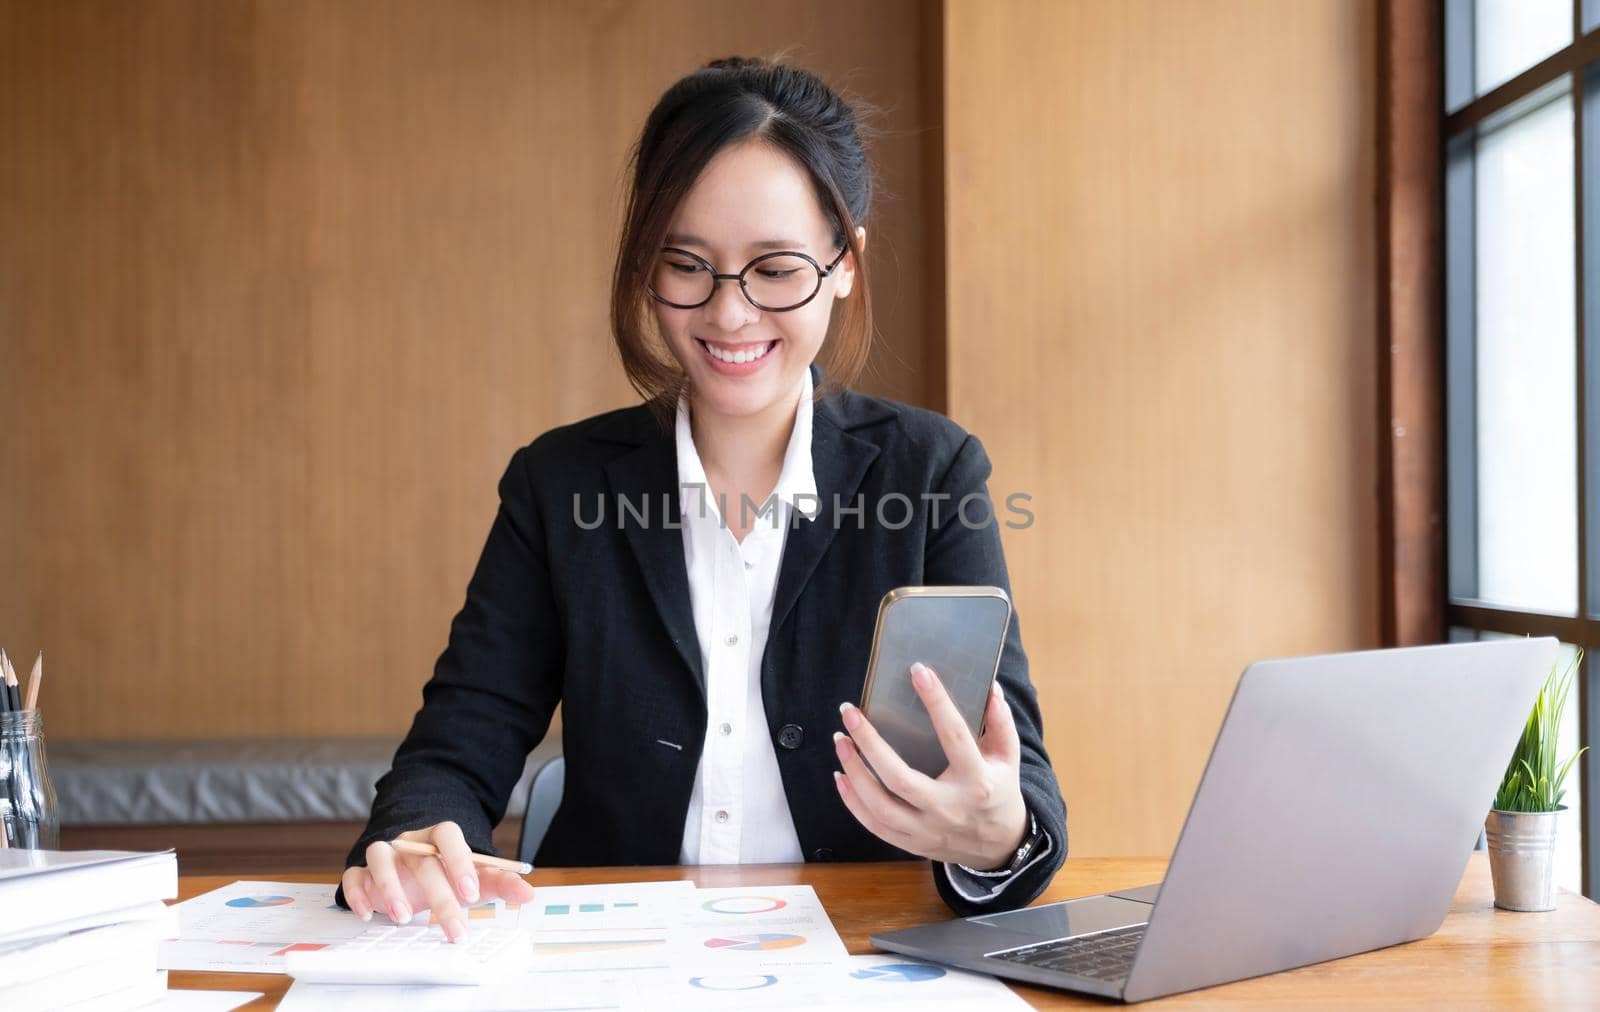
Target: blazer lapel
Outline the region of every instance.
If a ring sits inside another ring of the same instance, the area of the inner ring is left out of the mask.
[[[694,624],[685,563],[674,443],[671,434],[649,440],[636,449],[607,463],[606,470],[616,512],[610,519],[620,524],[640,567],[644,581],[675,647],[688,667],[704,699],[706,690],[698,639]],[[624,499],[636,508],[648,508],[647,522],[643,524],[620,509]]]
[[[645,428],[630,411],[618,440],[637,443],[636,448],[610,461],[605,467],[612,495],[651,509],[646,525],[618,512],[611,518],[622,525],[651,596],[673,642],[705,699],[705,678],[694,621],[683,548],[674,434],[659,427]],[[813,420],[813,466],[820,506],[815,519],[803,519],[788,532],[775,593],[770,631],[781,627],[836,533],[835,500],[850,507],[869,467],[880,451],[876,444],[851,436],[845,410],[859,423],[872,421],[871,413],[839,403],[849,394],[818,399]],[[812,365],[814,384],[820,386],[825,377],[819,367]]]
[[[775,592],[771,629],[776,630],[783,624],[815,568],[836,534],[837,516],[833,507],[835,502],[850,507],[869,466],[879,452],[877,445],[852,436],[842,426],[827,398],[818,401],[813,428],[813,464],[820,506],[814,519],[800,518],[787,536]]]

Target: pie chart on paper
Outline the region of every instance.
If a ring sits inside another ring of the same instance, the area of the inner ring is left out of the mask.
[[[784,908],[788,904],[785,900],[773,897],[759,896],[730,896],[716,898],[702,903],[702,909],[713,913],[742,915],[766,913]]]
[[[764,951],[791,948],[805,944],[806,940],[803,936],[791,934],[771,933],[756,934],[727,937],[714,937],[705,941],[705,947],[715,949],[725,949],[733,951]]]
[[[689,983],[694,988],[712,991],[737,991],[761,989],[778,984],[778,977],[770,974],[752,974],[741,976],[699,976],[690,978]]]
[[[921,982],[937,979],[944,976],[946,971],[941,967],[918,963],[897,963],[873,966],[852,972],[851,976],[858,979],[885,982]]]
[[[262,896],[243,896],[228,900],[225,905],[231,908],[254,908],[290,905],[294,902],[294,898],[289,896],[275,895],[264,895]]]

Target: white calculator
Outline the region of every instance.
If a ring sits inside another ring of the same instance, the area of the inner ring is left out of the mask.
[[[474,926],[469,920],[463,940],[450,944],[439,926],[375,925],[358,936],[322,949],[290,951],[286,957],[286,972],[297,980],[309,983],[475,985],[494,982],[513,972],[530,968],[533,963],[533,937],[527,932],[504,926]]]

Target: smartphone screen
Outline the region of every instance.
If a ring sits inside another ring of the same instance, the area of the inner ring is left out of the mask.
[[[882,737],[909,766],[935,778],[949,765],[928,713],[910,680],[910,665],[921,661],[936,673],[975,737],[981,734],[983,718],[1009,624],[1011,604],[1004,590],[997,587],[907,587],[890,591],[882,601],[863,696],[862,709]]]

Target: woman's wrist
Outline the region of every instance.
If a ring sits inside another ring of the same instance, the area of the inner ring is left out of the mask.
[[[1019,850],[1031,834],[1033,822],[1024,804],[1020,803],[1020,794],[1019,803],[1016,807],[1014,818],[1010,820],[1014,826],[1013,831],[1004,835],[1001,839],[1010,841],[1009,846],[986,855],[978,862],[967,866],[972,870],[987,873],[1003,872],[1013,863]]]

